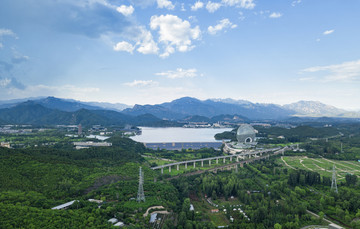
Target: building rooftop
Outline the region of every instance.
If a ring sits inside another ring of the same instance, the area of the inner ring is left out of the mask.
[[[58,210],[66,208],[70,206],[76,201],[78,200],[74,200],[69,202],[68,202],[58,206],[51,208],[54,210]]]

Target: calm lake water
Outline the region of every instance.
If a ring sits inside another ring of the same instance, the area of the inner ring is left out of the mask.
[[[130,137],[134,140],[140,142],[150,143],[181,142],[216,142],[214,135],[226,131],[231,131],[231,128],[188,128],[176,127],[162,128],[144,127],[140,127],[142,131],[141,135]]]

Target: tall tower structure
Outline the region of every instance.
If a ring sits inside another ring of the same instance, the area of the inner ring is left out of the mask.
[[[139,171],[139,184],[138,188],[137,201],[138,202],[144,201],[145,203],[145,197],[143,188],[144,178],[144,172],[143,174],[142,169],[140,166]]]
[[[334,164],[333,166],[332,181],[331,186],[331,190],[335,192],[336,193],[338,193],[336,178],[336,169]]]

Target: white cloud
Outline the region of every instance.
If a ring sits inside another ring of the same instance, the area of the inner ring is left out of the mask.
[[[185,4],[183,2],[181,5],[181,11],[185,12],[186,11],[185,6]]]
[[[131,82],[124,83],[124,85],[132,87],[143,86],[151,86],[159,84],[155,81],[151,80],[133,80],[135,81]]]
[[[221,6],[221,5],[220,3],[216,3],[209,1],[206,6],[206,8],[208,11],[208,12],[212,13],[218,10]]]
[[[223,3],[228,6],[235,6],[240,8],[249,9],[253,9],[255,6],[255,2],[254,4],[253,0],[222,0],[222,4]]]
[[[157,73],[154,75],[163,76],[164,76],[171,79],[186,78],[192,78],[198,76],[197,69],[194,68],[190,69],[186,69],[178,68],[174,71],[169,71]]]
[[[269,17],[270,18],[279,18],[283,15],[282,14],[278,12],[274,12],[270,14]]]
[[[147,30],[144,26],[134,26],[132,27],[127,29],[124,34],[126,34],[125,38],[132,41],[132,45],[130,42],[124,41],[118,43],[112,48],[116,51],[125,51],[131,53],[136,49],[137,52],[144,54],[157,54],[159,50],[157,44],[153,39],[151,32]]]
[[[360,80],[360,60],[356,60],[356,61],[345,62],[340,64],[334,65],[322,66],[318,66],[307,68],[301,71],[303,73],[311,73],[326,72],[324,73],[328,75],[323,76],[323,80],[328,81],[343,81]]]
[[[134,12],[134,10],[133,6],[129,5],[131,6],[122,5],[121,6],[116,8],[117,11],[125,16],[129,16],[133,14],[132,13]]]
[[[116,51],[123,51],[131,53],[133,53],[133,51],[135,48],[133,45],[125,41],[121,41],[123,42],[119,42],[112,48]]]
[[[173,10],[175,7],[172,3],[171,1],[167,0],[157,0],[158,9],[159,8],[165,8],[169,10]]]
[[[11,81],[11,79],[9,78],[0,78],[0,87],[6,87],[10,85]]]
[[[0,37],[5,36],[11,36],[16,37],[16,35],[12,30],[8,29],[0,29]]]
[[[240,11],[239,14],[239,18],[242,22],[245,18],[244,13]]]
[[[327,30],[323,32],[323,35],[327,35],[331,34],[336,30]]]
[[[0,39],[4,36],[10,36],[15,38],[16,39],[18,38],[16,34],[11,30],[10,29],[6,29],[0,28]],[[1,50],[4,46],[2,42],[0,42],[0,48]]]
[[[295,0],[292,2],[292,6],[296,6],[296,5],[301,3],[301,0]]]
[[[0,90],[0,96],[12,97],[17,98],[31,97],[48,95],[49,96],[54,96],[65,97],[73,99],[86,98],[91,94],[93,95],[97,94],[100,90],[99,88],[91,87],[80,87],[73,85],[60,85],[56,86],[42,85],[43,84],[37,85],[32,85],[19,87],[18,85],[12,85],[14,84],[18,84],[15,79],[11,79],[11,81],[7,86],[6,84],[5,90]]]
[[[196,10],[200,9],[204,7],[204,3],[200,1],[198,1],[194,3],[195,4],[191,6],[191,10],[194,11],[198,11]]]
[[[138,44],[139,48],[137,48],[137,51],[143,54],[157,54],[159,50],[159,49],[156,42],[153,39],[151,32],[142,27],[140,28],[141,32],[140,36],[138,37],[137,46]]]
[[[219,22],[217,25],[213,26],[209,26],[208,28],[208,32],[212,35],[214,35],[219,32],[225,29],[229,28],[233,29],[237,27],[237,25],[232,23],[229,19],[225,18],[220,21]]]
[[[191,28],[191,24],[187,20],[183,20],[175,15],[171,15],[167,14],[167,15],[156,16],[152,16],[150,20],[150,28],[153,30],[158,30],[159,36],[158,41],[165,46],[165,51],[159,56],[163,57],[167,57],[171,54],[175,52],[175,50],[182,52],[190,51],[194,47],[192,44],[192,40],[200,39],[201,32],[198,26]]]

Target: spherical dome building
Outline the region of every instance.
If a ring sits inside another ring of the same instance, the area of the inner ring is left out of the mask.
[[[256,132],[256,131],[251,125],[247,124],[241,124],[237,131],[236,137],[239,143],[247,144],[255,142]]]

